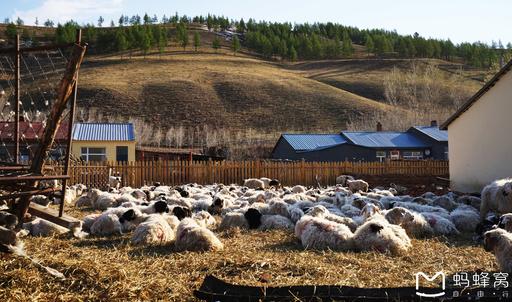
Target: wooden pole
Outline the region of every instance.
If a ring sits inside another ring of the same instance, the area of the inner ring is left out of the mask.
[[[15,71],[15,105],[14,109],[15,115],[15,153],[14,151],[15,157],[15,163],[18,164],[19,162],[19,135],[20,107],[20,36],[21,35],[17,34],[15,40]]]
[[[86,46],[74,43],[71,54],[62,79],[57,86],[57,99],[52,107],[45,129],[38,148],[35,153],[34,158],[31,165],[30,172],[37,175],[42,173],[42,170],[46,156],[54,140],[70,95],[76,87],[75,85],[78,72],[86,50]],[[17,213],[19,220],[19,228],[22,224],[29,207],[30,201],[28,197],[25,197],[20,199],[17,205]],[[36,187],[38,183],[36,180],[28,184],[30,186]],[[62,202],[64,202],[63,197],[62,195]]]
[[[73,89],[73,97],[70,105],[69,122],[67,132],[67,151],[65,161],[63,174],[68,176],[69,171],[70,157],[72,150],[72,134],[74,121],[76,102],[77,101],[78,73],[77,73]],[[64,202],[66,191],[67,180],[64,178],[62,186],[62,198],[61,202],[59,206],[59,217],[63,217],[64,206]],[[75,43],[79,45],[81,44],[81,29],[77,29],[76,34],[76,39]]]

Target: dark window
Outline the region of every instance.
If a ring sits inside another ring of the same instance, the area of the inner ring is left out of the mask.
[[[128,147],[126,146],[117,146],[116,149],[116,160],[119,161],[128,161]]]

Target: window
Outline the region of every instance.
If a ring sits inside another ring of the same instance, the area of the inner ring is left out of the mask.
[[[379,160],[380,161],[382,162],[386,157],[386,151],[376,151],[376,156]]]
[[[403,154],[403,159],[421,159],[423,158],[422,153],[421,151],[404,151]]]
[[[400,152],[397,150],[394,150],[390,151],[390,158],[393,160],[398,160],[400,157]]]
[[[116,160],[119,161],[128,161],[128,147],[126,146],[117,146],[116,149]]]
[[[87,161],[105,161],[106,159],[106,148],[92,147],[82,147],[81,150],[81,156],[82,160]]]

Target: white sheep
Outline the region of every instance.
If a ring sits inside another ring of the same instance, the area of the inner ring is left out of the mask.
[[[307,212],[307,215],[310,215],[314,217],[320,217],[325,219],[331,221],[348,226],[351,231],[353,232],[357,229],[358,225],[352,218],[339,216],[335,214],[330,213],[330,211],[325,207],[321,205],[317,205],[313,207]]]
[[[199,226],[196,221],[190,218],[184,218],[179,224],[177,229],[175,246],[178,251],[218,251],[223,250],[224,247],[222,242],[217,238],[213,232],[204,227]]]
[[[456,201],[458,202],[456,203],[461,203],[463,204],[470,205],[476,209],[480,210],[481,204],[481,200],[479,197],[468,195],[463,195],[465,196],[460,196]]]
[[[115,214],[109,213],[105,213],[96,218],[90,229],[92,235],[103,236],[108,236],[116,234],[122,234],[122,226],[119,220],[119,216]]]
[[[358,191],[366,192],[368,191],[369,185],[366,181],[359,179],[357,180],[347,180],[347,185],[350,191],[354,192],[360,192]]]
[[[484,249],[489,252],[492,252],[495,256],[499,267],[501,272],[512,273],[512,233],[510,233],[505,230],[499,228],[486,232],[484,235]]]
[[[349,175],[341,175],[336,177],[335,182],[337,185],[346,186],[347,182],[347,180],[354,180],[354,177]]]
[[[454,223],[450,220],[441,216],[436,213],[427,212],[420,213],[428,222],[434,231],[435,234],[440,235],[456,235],[460,234],[459,230],[456,227]]]
[[[296,223],[304,214],[303,210],[298,207],[294,205],[293,205],[289,207],[290,220],[294,223]]]
[[[478,213],[472,206],[466,205],[461,204],[449,214],[452,221],[456,227],[459,231],[468,232],[474,232],[477,226],[480,222],[480,218]]]
[[[43,195],[32,195],[34,196],[30,197],[30,201],[43,206],[46,207],[50,204],[51,201],[47,196]]]
[[[270,187],[270,183],[272,180],[270,178],[262,177],[261,176],[260,180],[263,181],[264,185],[265,190],[266,189]]]
[[[508,213],[501,216],[500,216],[498,224],[498,227],[503,229],[509,232],[512,232],[512,213]]]
[[[95,209],[102,210],[102,211],[108,209],[106,208],[114,207],[118,205],[116,197],[117,199],[117,195],[106,192],[101,192],[97,197],[94,203],[93,202]]]
[[[352,239],[353,235],[351,231],[346,225],[337,223],[320,217],[316,217],[305,215],[295,224],[295,235],[301,242],[303,247],[307,249],[316,249],[321,250],[330,249],[338,251],[351,251],[354,247],[354,243]]]
[[[440,196],[432,201],[432,205],[435,206],[437,206],[446,209],[447,211],[451,211],[455,209],[457,207],[457,203],[453,201],[450,197],[446,196]]]
[[[415,238],[420,238],[432,236],[434,233],[434,231],[428,222],[425,217],[417,213],[412,212],[406,208],[396,207],[386,212],[384,216],[391,224],[401,225],[400,226],[405,229],[408,235]]]
[[[265,185],[263,181],[259,179],[253,178],[248,178],[250,179],[245,179],[243,185],[251,189],[265,189]]]
[[[165,244],[170,242],[175,239],[175,232],[168,223],[166,219],[161,215],[157,214],[153,214],[148,216],[146,220],[138,225],[135,229],[132,235],[131,240],[132,244]]]
[[[30,222],[23,224],[23,229],[27,230],[32,236],[40,236],[44,237],[62,234],[68,233],[69,229],[66,228],[46,220],[40,218],[36,218],[36,219]]]
[[[289,218],[279,215],[262,215],[261,218],[261,225],[257,228],[260,230],[271,230],[275,229],[288,230],[293,230],[294,228],[294,224]]]
[[[86,232],[90,232],[90,229],[92,225],[93,225],[97,218],[101,216],[101,214],[97,213],[93,213],[95,214],[90,214],[86,216],[82,219],[82,230]]]
[[[306,191],[307,191],[305,187],[301,185],[297,185],[293,187],[292,186],[291,192],[297,194],[306,193]]]
[[[236,227],[242,229],[248,229],[249,225],[247,220],[244,216],[244,212],[229,212],[224,215],[220,224],[219,229],[220,230],[225,230],[230,228],[234,228]]]
[[[481,193],[481,199],[480,217],[482,221],[485,220],[486,215],[490,210],[502,214],[508,213],[512,212],[512,179],[510,178],[503,179],[497,180],[488,185],[484,187]]]
[[[359,227],[354,234],[353,239],[357,250],[362,251],[377,251],[383,253],[389,252],[393,255],[404,254],[412,247],[411,241],[406,232],[402,227],[388,223],[385,219],[371,219]]]
[[[211,214],[206,211],[200,211],[193,214],[192,217],[200,226],[205,227],[210,229],[215,227],[217,223],[215,219]]]
[[[84,194],[77,198],[75,202],[75,206],[80,208],[81,207],[93,207],[93,204],[91,198],[86,194]]]
[[[11,230],[15,229],[18,223],[18,219],[16,215],[10,213],[5,211],[0,211],[0,226],[4,227]]]

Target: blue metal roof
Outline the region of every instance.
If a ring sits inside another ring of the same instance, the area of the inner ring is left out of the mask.
[[[72,136],[73,140],[82,141],[135,141],[135,136],[133,124],[129,123],[75,123],[73,129],[73,134]]]
[[[349,140],[356,145],[373,148],[420,148],[429,147],[427,145],[413,134],[405,132],[382,132],[342,132],[343,135]]]
[[[323,149],[342,144],[347,142],[341,135],[337,134],[283,134],[282,137],[297,151],[309,151]]]
[[[428,136],[435,140],[442,142],[447,142],[448,140],[448,131],[444,130],[440,130],[439,127],[435,126],[436,127],[428,126],[415,126],[414,128]]]

